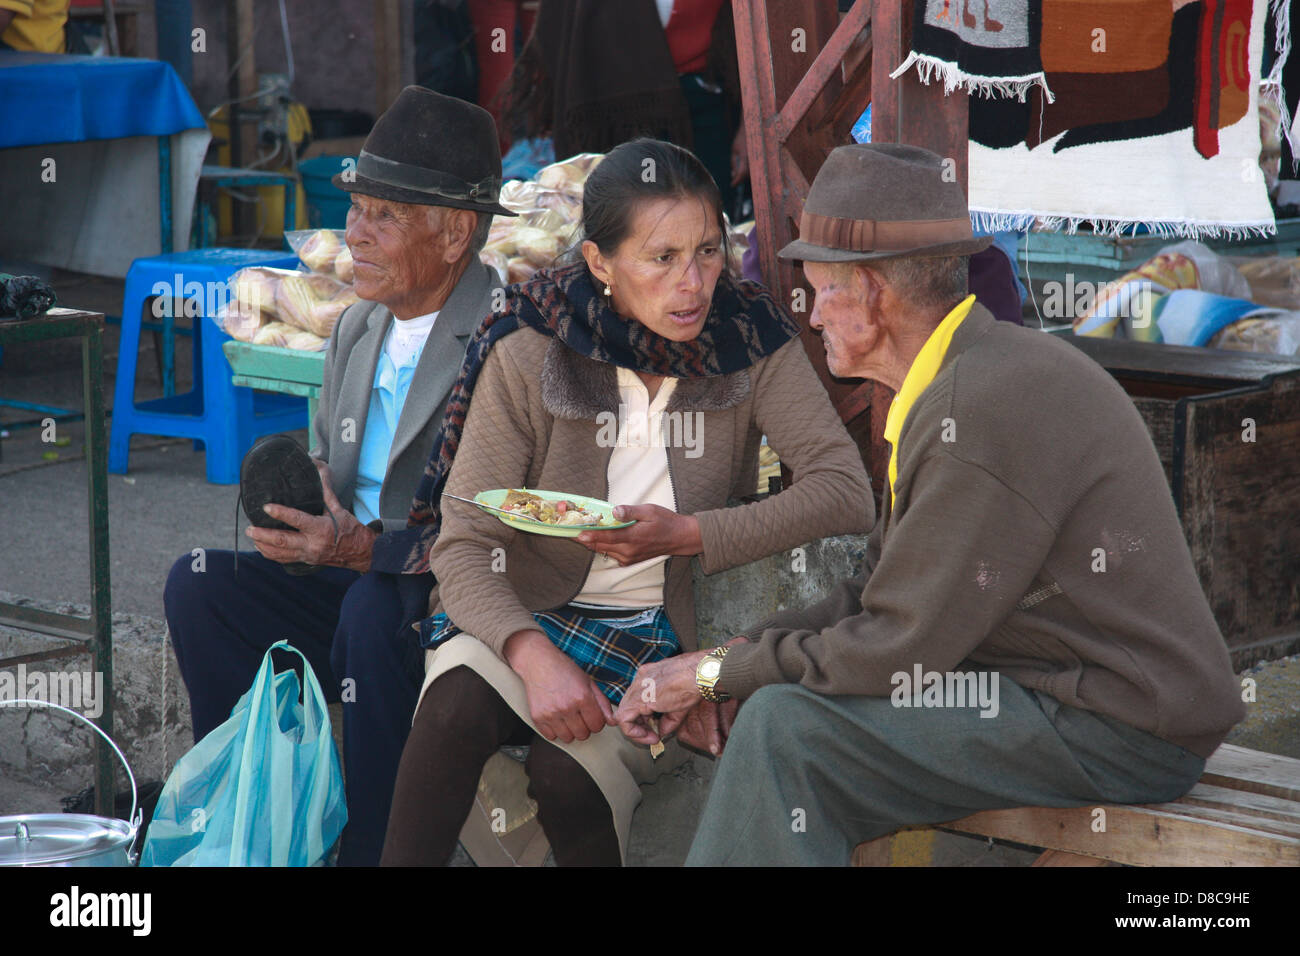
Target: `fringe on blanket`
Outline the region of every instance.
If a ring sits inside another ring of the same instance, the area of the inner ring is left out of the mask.
[[[1037,86],[1042,89],[1048,103],[1054,102],[1055,97],[1049,88],[1044,73],[1040,72],[1016,77],[987,77],[965,73],[954,63],[929,55],[912,51],[901,65],[889,75],[891,79],[896,79],[915,66],[921,83],[928,85],[937,79],[942,79],[946,95],[961,89],[971,95],[978,93],[986,98],[1000,97],[1017,99],[1024,102],[1030,89]]]
[[[1297,134],[1287,104],[1282,84],[1282,70],[1290,54],[1292,40],[1290,18],[1291,0],[1270,0],[1270,6],[1276,27],[1275,58],[1269,75],[1261,81],[1261,95],[1266,96],[1276,105],[1280,118],[1280,135],[1291,147],[1293,162],[1293,172],[1300,167],[1300,156],[1297,149]]]
[[[1038,232],[1063,231],[1069,234],[1076,234],[1081,226],[1088,225],[1094,234],[1108,237],[1139,236],[1138,228],[1145,228],[1147,234],[1162,238],[1207,238],[1245,239],[1253,237],[1265,238],[1277,234],[1276,224],[1272,220],[1234,223],[1207,223],[1182,220],[1142,221],[1081,216],[1077,217],[1045,215],[1023,212],[1015,213],[995,210],[971,209],[970,213],[973,229],[978,233],[1033,230]]]

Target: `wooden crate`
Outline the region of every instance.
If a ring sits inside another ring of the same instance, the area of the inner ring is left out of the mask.
[[[1090,338],[1065,335],[1066,339],[1106,368],[1128,392],[1148,426],[1165,470],[1200,580],[1238,668],[1300,650],[1300,359],[1227,351]]]

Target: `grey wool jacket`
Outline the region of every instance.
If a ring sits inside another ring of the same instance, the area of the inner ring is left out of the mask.
[[[406,527],[412,497],[433,446],[447,400],[456,379],[471,336],[491,310],[493,290],[502,287],[496,271],[477,261],[472,262],[451,292],[431,330],[418,363],[394,435],[380,495],[380,515],[385,533]],[[363,301],[345,310],[329,340],[318,407],[313,422],[313,456],[328,462],[334,478],[336,495],[344,509],[352,509],[361,447],[377,365],[393,316],[384,305]]]
[[[718,687],[743,698],[765,684],[794,682],[824,694],[891,696],[897,673],[986,669],[1073,706],[1104,714],[1207,758],[1245,712],[1226,646],[1199,582],[1157,454],[1133,402],[1106,371],[1074,347],[1041,332],[997,322],[978,303],[955,333],[940,371],[909,412],[899,438],[896,498],[888,494],[861,572],[812,607],[784,611],[745,632],[752,642],[736,644],[723,662]]]
[[[666,446],[677,513],[696,515],[703,540],[702,569],[713,573],[829,535],[867,531],[875,512],[869,482],[857,449],[841,423],[797,338],[745,370],[726,375],[679,380],[665,411],[698,414],[698,455],[675,443]],[[484,490],[524,486],[607,499],[611,442],[601,440],[601,413],[618,414],[619,403],[616,368],[589,358],[532,329],[525,327],[501,339],[490,352],[474,390],[460,447],[448,477],[447,492],[469,498]],[[429,560],[438,582],[431,599],[431,614],[444,610],[455,624],[499,653],[514,632],[537,627],[531,612],[564,606],[582,590],[595,555],[574,540],[518,532],[473,506],[446,501],[442,526]],[[673,556],[666,562],[663,607],[684,650],[697,647],[690,557]],[[762,501],[728,508],[728,500],[752,494],[757,481],[757,452],[762,434],[795,476],[791,487]]]

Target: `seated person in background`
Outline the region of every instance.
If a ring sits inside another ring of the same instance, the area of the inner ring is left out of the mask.
[[[443,864],[461,839],[476,861],[539,859],[537,824],[561,865],[620,865],[640,783],[671,769],[684,753],[675,739],[659,759],[606,725],[629,687],[636,666],[696,647],[691,556],[710,574],[832,534],[865,531],[874,511],[866,471],[803,350],[797,327],[765,291],[730,276],[719,190],[694,155],[667,142],[643,139],[617,146],[594,170],[584,186],[582,261],[546,270],[508,291],[507,308],[476,333],[430,470],[417,496],[437,536],[431,552],[412,552],[409,567],[430,561],[439,585],[423,632],[432,646],[422,699],[402,759],[383,856],[384,865]],[[582,532],[576,540],[520,532],[471,506],[440,496],[445,491],[465,498],[498,487],[544,489],[612,501],[630,528]],[[795,476],[790,488],[759,502],[728,508],[728,499],[754,493],[758,447],[763,434]],[[682,738],[706,750],[719,746],[721,711],[701,708]],[[496,753],[510,742],[532,745],[524,767]],[[514,773],[484,773],[489,759]],[[525,786],[536,802],[536,819],[524,795]]]
[[[403,603],[392,575],[369,573],[372,544],[379,533],[405,527],[410,505],[470,337],[491,307],[498,274],[478,259],[494,214],[511,214],[497,204],[501,168],[496,130],[488,113],[473,105],[416,87],[407,87],[367,138],[352,181],[335,181],[352,195],[346,238],[355,261],[355,289],[362,300],[342,314],[329,343],[312,438],[332,519],[272,505],[266,513],[300,530],[248,529],[259,554],[236,555],[210,550],[200,568],[188,554],[176,561],[165,588],[165,610],[180,669],[190,695],[195,741],[223,722],[249,685],[268,646],[284,638],[305,654],[333,701],[347,679],[352,693],[342,695],[349,823],[342,836],[340,864],[375,865],[379,858],[397,767],[422,677],[421,656],[414,630],[400,628]],[[292,576],[281,565],[302,562],[323,567],[310,576]]]
[[[899,392],[884,429],[893,449],[881,517],[872,531],[863,570],[813,607],[784,611],[715,652],[694,652],[641,667],[633,686],[653,680],[654,703],[629,693],[616,716],[633,741],[648,741],[719,697],[743,699],[687,861],[692,864],[848,864],[853,847],[909,824],[935,824],[993,808],[1159,802],[1178,798],[1196,783],[1209,756],[1244,713],[1225,644],[1199,583],[1156,451],[1133,402],[1104,369],[1066,342],[994,319],[966,290],[966,257],[989,242],[973,239],[961,185],[943,182],[941,158],[918,147],[879,144],[837,147],[818,173],[801,216],[800,237],[780,254],[801,261],[816,294],[811,326],[821,330],[831,373],[880,380]],[[652,731],[646,718],[654,711],[670,713]],[[803,809],[806,828],[791,827],[795,809]]]
[[[0,49],[58,54],[66,52],[65,25],[68,17],[69,0],[0,0]]]

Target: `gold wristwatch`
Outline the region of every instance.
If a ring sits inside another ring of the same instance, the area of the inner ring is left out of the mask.
[[[720,703],[730,700],[730,695],[715,689],[721,672],[722,660],[730,650],[730,646],[722,646],[715,649],[701,659],[697,667],[696,677],[697,687],[702,697],[709,702]]]

